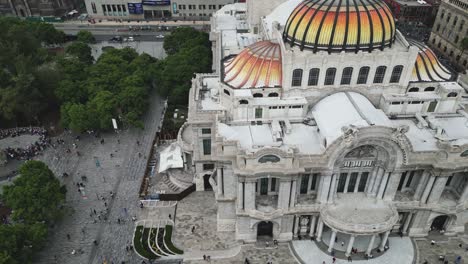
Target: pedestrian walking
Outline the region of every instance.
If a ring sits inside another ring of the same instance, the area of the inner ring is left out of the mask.
[[[119,225],[121,222],[120,218],[117,219]]]
[[[207,260],[206,255],[203,255],[203,259],[206,260]]]
[[[70,234],[66,234],[67,239],[70,240],[71,237]]]
[[[332,263],[335,263],[336,261],[336,257],[333,257],[332,259]]]
[[[169,219],[172,219],[171,214],[169,214]]]
[[[195,230],[195,226],[194,227],[193,225],[191,230],[193,234]]]
[[[349,257],[347,258],[348,262],[352,262],[352,260],[351,256],[347,256]]]

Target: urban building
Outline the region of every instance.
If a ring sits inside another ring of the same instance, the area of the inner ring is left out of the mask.
[[[9,15],[22,17],[37,16],[55,16],[60,17],[64,16],[69,12],[79,7],[79,1],[71,0],[8,0],[0,0],[0,14],[5,15]]]
[[[440,5],[434,25],[431,34],[430,39],[428,44],[439,53],[443,54],[444,58],[448,60],[457,67],[459,71],[465,71],[468,66],[468,49],[464,49],[462,46],[462,40],[468,36],[468,1],[464,0],[443,0]]]
[[[346,255],[350,254],[354,241],[365,240],[366,252],[385,248],[390,232],[398,232],[411,236],[426,236],[430,231],[438,230],[448,236],[463,232],[468,216],[468,115],[463,109],[465,91],[457,82],[454,75],[441,64],[434,53],[425,45],[405,38],[397,29],[390,9],[382,0],[340,1],[312,0],[259,0],[227,5],[212,16],[210,37],[213,44],[213,74],[197,74],[190,91],[188,120],[181,128],[176,142],[183,158],[177,166],[172,160],[161,159],[160,164],[171,162],[171,168],[183,167],[190,172],[198,191],[213,190],[217,205],[217,227],[219,232],[234,231],[237,240],[249,243],[265,238],[288,241],[299,237],[314,237],[317,241],[326,243],[331,251],[337,234],[348,236]],[[169,178],[176,186],[180,179]]]
[[[92,18],[103,19],[122,19],[126,20],[163,19],[165,18],[195,20],[208,20],[212,13],[222,8],[223,6],[234,2],[234,0],[178,0],[174,1],[166,0],[144,0],[140,1],[128,0],[113,1],[105,0],[85,0],[86,8],[88,13]]]
[[[431,23],[433,11],[434,7],[430,3],[423,0],[385,0],[385,1],[392,11],[395,19],[399,22],[404,23],[413,23],[411,24],[423,23],[427,24]]]

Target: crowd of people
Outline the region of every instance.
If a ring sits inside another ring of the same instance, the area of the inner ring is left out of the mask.
[[[20,128],[0,129],[0,140],[9,137],[15,137],[27,134],[32,135],[39,135],[39,140],[33,143],[25,148],[21,148],[9,147],[3,150],[6,154],[8,159],[28,160],[37,155],[47,147],[51,142],[50,138],[48,137],[47,130],[41,127],[18,127]]]

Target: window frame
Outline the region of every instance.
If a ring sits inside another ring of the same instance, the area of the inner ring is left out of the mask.
[[[336,76],[336,73],[337,69],[333,67],[326,69],[325,81],[324,79],[324,85],[334,85]]]
[[[309,70],[308,82],[308,86],[317,86],[319,81],[320,73],[320,69],[318,68],[313,68]]]
[[[303,69],[294,69],[292,74],[291,85],[293,87],[298,87],[302,86]]]
[[[352,76],[353,72],[353,67],[345,67],[344,69],[343,67],[342,74],[340,84],[343,85],[350,85],[351,83]],[[349,71],[350,72],[345,72],[345,71]]]
[[[380,84],[384,83],[385,76],[387,67],[385,66],[378,66],[376,69],[373,82],[375,84]],[[381,70],[382,70],[382,72],[378,72]]]

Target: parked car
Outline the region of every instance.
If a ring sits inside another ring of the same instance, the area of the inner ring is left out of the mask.
[[[155,36],[157,37],[155,38],[162,39],[164,38],[164,35],[160,34]]]
[[[134,40],[135,42],[134,37],[130,36],[130,38],[129,36],[127,40],[129,41],[127,42],[134,42]]]
[[[120,36],[116,36],[112,37],[109,41],[110,42],[122,42],[122,37]]]

